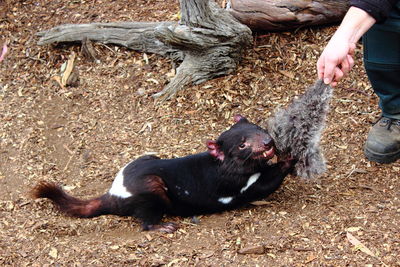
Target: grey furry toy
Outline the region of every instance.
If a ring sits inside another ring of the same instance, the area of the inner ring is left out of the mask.
[[[318,80],[314,85],[306,89],[305,93],[292,101],[292,103],[285,109],[278,109],[267,123],[267,127],[270,134],[274,139],[278,156],[283,157],[291,157],[297,159],[295,166],[295,171],[296,175],[306,178],[310,178],[320,174],[326,171],[326,164],[319,145],[322,132],[325,126],[325,122],[329,107],[329,103],[332,96],[332,88],[328,85],[324,84],[322,80]]]

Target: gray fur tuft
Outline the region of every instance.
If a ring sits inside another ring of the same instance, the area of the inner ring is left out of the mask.
[[[324,84],[322,80],[318,80],[315,84],[307,89],[304,94],[294,99],[290,105],[285,109],[278,109],[267,123],[268,131],[273,138],[276,146],[278,155],[282,157],[290,156],[298,160],[295,166],[295,174],[301,177],[310,178],[321,174],[326,171],[326,166],[324,157],[319,146],[321,135],[325,126],[325,122],[333,89],[328,85]]]

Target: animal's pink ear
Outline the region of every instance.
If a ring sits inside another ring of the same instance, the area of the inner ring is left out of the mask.
[[[242,120],[246,120],[247,122],[247,119],[241,115],[240,114],[236,114],[234,117],[234,122],[237,123]]]
[[[209,154],[215,158],[216,158],[222,161],[224,160],[224,153],[221,151],[219,146],[216,141],[212,140],[207,140],[206,144],[208,149]]]

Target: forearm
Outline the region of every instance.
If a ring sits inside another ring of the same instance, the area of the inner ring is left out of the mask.
[[[318,77],[324,80],[324,83],[334,86],[350,71],[354,64],[354,60],[353,57],[357,42],[361,37],[376,21],[372,16],[362,9],[353,6],[348,11],[339,27],[323,51],[317,63]]]
[[[357,7],[368,12],[372,17],[374,17],[378,24],[379,23],[386,21],[385,20],[389,15],[391,11],[394,7],[397,4],[398,0],[349,0],[351,6]]]
[[[343,20],[341,24],[335,33],[332,38],[339,38],[343,40],[348,40],[348,43],[356,43],[361,37],[376,21],[373,17],[363,10],[359,8],[355,7],[350,7]]]

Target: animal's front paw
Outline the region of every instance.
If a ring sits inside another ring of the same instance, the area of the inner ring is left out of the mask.
[[[167,222],[169,223],[165,223],[154,225],[148,225],[142,229],[152,231],[157,231],[165,233],[172,233],[176,231],[179,227],[178,224],[171,222]]]

